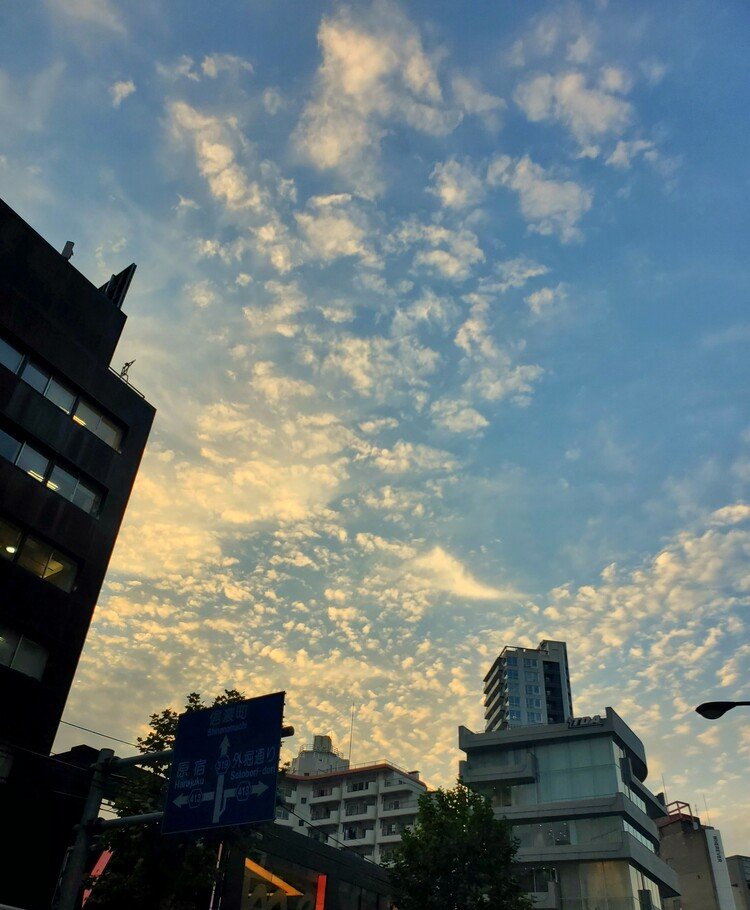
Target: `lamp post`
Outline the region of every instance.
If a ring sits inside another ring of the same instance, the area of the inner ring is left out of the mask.
[[[695,708],[696,712],[707,719],[713,720],[722,717],[726,712],[735,707],[740,706],[750,706],[750,701],[717,701],[703,703]]]

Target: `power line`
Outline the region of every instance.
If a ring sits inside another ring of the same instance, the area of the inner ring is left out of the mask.
[[[108,734],[105,734],[95,730],[78,725],[74,723],[63,720],[61,720],[61,723],[108,739],[138,748],[140,747],[137,744],[114,737]]]
[[[321,826],[316,826],[302,816],[286,805],[283,805],[282,808],[304,822],[313,830],[321,830]],[[342,848],[356,853],[351,846],[340,841],[331,834],[327,834],[325,838],[332,840]],[[365,855],[357,853],[362,859],[377,865],[371,858]]]

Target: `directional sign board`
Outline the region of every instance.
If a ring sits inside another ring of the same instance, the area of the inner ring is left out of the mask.
[[[251,824],[275,819],[277,778],[285,693],[281,692],[183,714],[178,721],[169,785],[162,826],[162,833],[177,833]]]

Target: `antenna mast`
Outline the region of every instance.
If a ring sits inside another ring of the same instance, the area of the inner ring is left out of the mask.
[[[355,708],[354,703],[352,703],[351,710],[350,733],[348,759],[351,763],[352,746],[353,728]]]

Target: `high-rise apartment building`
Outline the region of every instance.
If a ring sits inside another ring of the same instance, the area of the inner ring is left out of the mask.
[[[286,773],[279,789],[285,805],[277,810],[277,823],[293,828],[325,843],[342,848],[378,863],[386,859],[394,846],[400,842],[403,830],[414,823],[418,809],[418,797],[428,790],[416,771],[405,771],[385,759],[354,765],[333,749],[330,736],[317,735],[312,745],[303,747]]]
[[[475,733],[464,727],[459,727],[459,747],[467,754],[458,771],[464,784],[490,798],[496,817],[507,819],[520,846],[516,855],[520,880],[539,910],[606,910],[662,910],[664,900],[678,895],[678,875],[659,857],[659,830],[655,821],[666,814],[666,806],[646,786],[647,766],[643,743],[609,706],[603,715]]]
[[[485,728],[487,732],[534,724],[555,724],[567,721],[573,714],[566,643],[561,641],[542,641],[536,649],[512,646],[505,647],[490,668],[484,679]]]
[[[127,371],[114,371],[110,364],[126,320],[121,306],[136,266],[130,266],[98,288],[71,265],[69,245],[61,254],[0,200],[0,704],[0,816],[13,833],[14,842],[23,839],[23,824],[12,819],[41,812],[35,823],[36,836],[45,835],[44,818],[53,827],[49,814],[50,794],[44,791],[44,756],[49,756],[155,413],[153,408],[127,380]],[[31,907],[27,890],[18,901],[0,893],[0,900]],[[11,878],[0,876],[1,892]]]
[[[727,856],[727,864],[731,885],[733,892],[736,910],[750,910],[750,857],[741,855]]]

